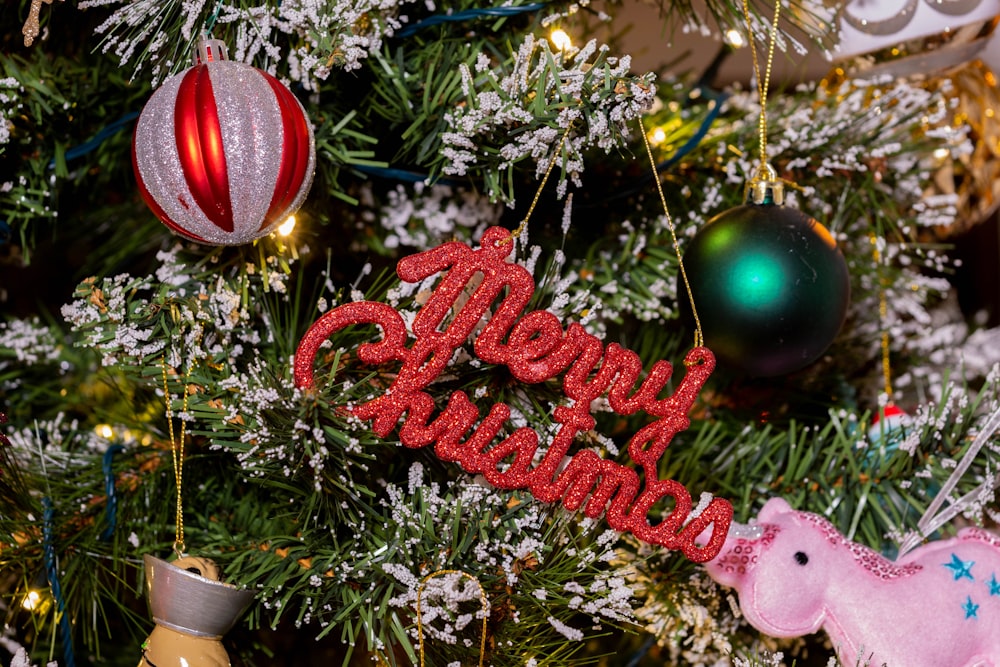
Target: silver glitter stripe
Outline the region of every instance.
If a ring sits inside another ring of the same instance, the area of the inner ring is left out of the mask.
[[[195,204],[195,199],[187,185],[181,165],[176,145],[174,127],[174,107],[177,91],[185,73],[181,73],[167,80],[153,94],[144,107],[137,124],[134,141],[138,171],[146,188],[173,223],[202,237],[203,229],[215,227]]]
[[[229,175],[230,197],[236,222],[234,233],[253,234],[248,240],[267,234],[270,229],[258,232],[270,205],[279,169],[283,142],[283,132],[279,109],[274,93],[264,77],[252,67],[233,61],[219,61],[208,64],[223,138],[223,144]]]

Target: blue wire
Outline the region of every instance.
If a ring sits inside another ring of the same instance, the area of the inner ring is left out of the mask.
[[[642,659],[649,651],[655,642],[655,638],[649,635],[640,648],[629,660],[626,664],[626,667],[637,667]]]
[[[674,165],[698,146],[705,137],[721,112],[723,104],[728,97],[727,93],[712,93],[710,98],[714,103],[703,119],[697,131],[669,158],[657,164],[657,171],[661,171]]]
[[[206,21],[204,31],[205,34],[211,34],[216,22],[222,8],[222,3],[220,0],[217,4],[215,9],[213,13]]]
[[[418,172],[396,168],[365,165],[350,165],[350,168],[365,174],[399,181],[407,183],[422,183],[426,182],[430,175],[426,173]],[[433,185],[461,186],[463,183],[453,179],[443,178],[439,178],[432,182]]]
[[[134,112],[129,112],[110,124],[100,130],[94,137],[79,145],[66,151],[65,159],[70,160],[80,157],[94,150],[109,137],[125,128],[130,123],[138,117],[140,113]],[[54,158],[48,164],[48,169],[54,169],[56,162]]]
[[[418,22],[410,25],[397,32],[396,36],[403,38],[411,37],[419,31],[426,28],[450,22],[459,22],[484,17],[502,17],[515,16],[520,14],[538,11],[545,7],[545,3],[537,2],[519,6],[510,6],[464,10],[450,14],[436,14]]]
[[[429,176],[429,174],[394,168],[372,166],[366,165],[351,165],[351,168],[365,174],[389,178],[408,183],[423,183]]]
[[[657,164],[657,172],[663,171],[676,164],[697,147],[705,137],[721,112],[724,101],[728,98],[728,94],[712,92],[710,98],[714,103],[702,120],[696,132],[667,159]],[[407,183],[424,183],[430,174],[400,169],[363,165],[351,165],[352,169],[369,175],[391,179]],[[437,185],[461,186],[461,182],[450,179],[439,179],[433,182]]]
[[[75,667],[75,659],[72,638],[72,631],[68,616],[65,610],[65,602],[63,598],[58,573],[57,563],[53,541],[53,525],[54,511],[52,503],[48,497],[44,497],[42,501],[44,509],[43,522],[43,547],[47,578],[55,602],[62,637],[63,649],[64,667]]]
[[[698,147],[709,131],[721,112],[724,101],[728,98],[727,94],[713,91],[703,87],[695,87],[714,103],[703,118],[696,132],[668,158],[658,163],[655,170],[657,174],[675,165],[691,152]],[[608,202],[630,196],[645,187],[647,182],[654,177],[651,171],[636,180],[634,186],[620,191],[604,199],[599,205],[606,206]],[[579,208],[591,208],[599,204],[583,204]]]
[[[3,245],[9,242],[12,237],[12,230],[8,223],[4,220],[0,220],[0,245]],[[4,423],[1,419],[0,423]]]
[[[106,511],[106,519],[107,525],[99,538],[103,541],[110,541],[113,535],[116,525],[116,519],[118,500],[116,492],[115,478],[112,464],[114,455],[124,450],[124,446],[120,445],[113,445],[104,453],[102,466],[105,484],[105,489],[107,498]]]

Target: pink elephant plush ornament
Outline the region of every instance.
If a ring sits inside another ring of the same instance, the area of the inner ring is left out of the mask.
[[[897,667],[1000,667],[1000,538],[982,529],[964,528],[954,538],[926,543],[893,562],[869,548],[847,540],[827,520],[815,514],[793,510],[782,498],[768,500],[756,521],[746,526],[733,524],[720,555],[705,564],[709,574],[719,583],[737,589],[741,608],[749,623],[764,634],[776,637],[798,637],[823,629],[829,636],[843,666],[862,665]]]

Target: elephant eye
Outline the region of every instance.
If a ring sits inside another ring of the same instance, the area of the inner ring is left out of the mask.
[[[808,563],[809,559],[806,553],[799,551],[794,554],[794,558],[796,562],[800,565],[804,566]]]

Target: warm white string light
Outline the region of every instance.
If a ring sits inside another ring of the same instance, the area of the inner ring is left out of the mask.
[[[281,236],[286,237],[290,235],[294,229],[296,224],[296,219],[294,215],[290,215],[277,229],[278,234]]]
[[[563,51],[572,47],[572,40],[568,33],[561,29],[554,29],[550,34],[550,40],[559,51]]]

